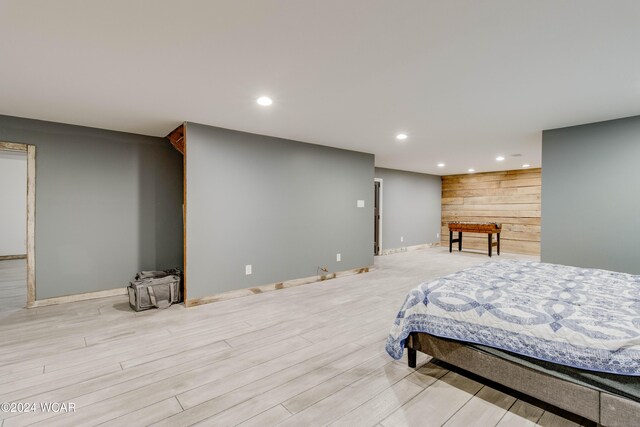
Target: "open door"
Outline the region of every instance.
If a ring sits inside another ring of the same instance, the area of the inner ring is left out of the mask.
[[[36,297],[35,278],[35,172],[36,146],[18,143],[0,142],[0,153],[4,153],[4,159],[8,161],[2,167],[2,173],[9,173],[9,163],[15,163],[20,170],[16,170],[17,174],[10,178],[3,179],[5,193],[0,198],[5,203],[4,207],[11,210],[12,206],[8,206],[13,198],[9,193],[16,192],[16,202],[24,206],[14,206],[21,217],[13,226],[7,210],[1,215],[3,224],[8,223],[17,230],[7,230],[8,233],[18,232],[18,237],[22,244],[13,245],[14,247],[3,250],[0,257],[8,262],[13,262],[12,266],[17,273],[14,278],[19,284],[11,289],[7,286],[7,293],[2,296],[3,301],[10,302],[13,296],[15,302],[20,308],[25,306],[30,307],[34,305]],[[0,236],[4,243],[10,240],[8,236]],[[9,285],[10,280],[5,280],[5,285]],[[7,268],[5,272],[10,273],[11,268]],[[20,271],[15,270],[16,266]]]
[[[175,149],[181,153],[183,157],[183,202],[182,206],[183,218],[183,271],[182,286],[183,298],[186,307],[187,298],[186,273],[187,254],[186,241],[187,236],[186,233],[186,159],[186,123],[183,123],[167,135],[166,137]]]
[[[382,180],[379,179],[375,179],[374,184],[374,255],[380,255],[381,247],[381,188]]]

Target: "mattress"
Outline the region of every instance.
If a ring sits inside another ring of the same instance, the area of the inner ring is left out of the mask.
[[[424,332],[438,337],[487,346],[530,358],[563,365],[583,370],[630,376],[640,376],[640,276],[613,272],[518,260],[508,260],[487,263],[424,283],[410,291],[392,326],[386,348],[388,353],[396,359],[402,356],[405,341],[411,332]]]

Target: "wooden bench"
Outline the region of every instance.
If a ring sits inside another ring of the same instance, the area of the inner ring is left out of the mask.
[[[497,255],[500,255],[500,242],[501,224],[493,223],[481,223],[459,222],[450,222],[448,225],[450,234],[449,243],[449,252],[452,253],[453,243],[458,243],[458,250],[462,251],[462,244],[463,232],[479,233],[488,234],[488,256],[492,257],[492,250],[493,246],[497,246]],[[455,240],[453,236],[453,232],[458,232],[458,236]],[[497,234],[497,241],[493,242],[493,234]]]

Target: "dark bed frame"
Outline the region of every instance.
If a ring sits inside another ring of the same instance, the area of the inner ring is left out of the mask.
[[[410,367],[416,368],[416,352],[419,351],[447,363],[530,396],[608,427],[624,427],[640,425],[640,403],[593,388],[572,383],[529,368],[481,351],[458,342],[440,338],[424,333],[412,333],[406,341],[405,346],[408,350],[408,362]]]

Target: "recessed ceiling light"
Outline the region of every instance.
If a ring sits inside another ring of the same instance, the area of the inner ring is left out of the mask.
[[[256,101],[259,105],[264,106],[268,106],[272,105],[273,102],[272,99],[266,96],[260,96]]]
[[[471,168],[467,170],[469,171],[467,172],[473,173],[471,172],[475,172],[475,169]]]
[[[409,137],[406,134],[402,133],[401,133],[396,136],[396,139],[401,140],[405,140]]]
[[[499,156],[495,158],[497,159],[495,160],[499,161],[503,161],[505,158],[503,156]]]
[[[532,165],[528,164],[523,164],[522,167],[524,168],[528,168]]]
[[[441,168],[446,166],[445,165],[444,163],[443,163],[438,163],[437,166]]]

